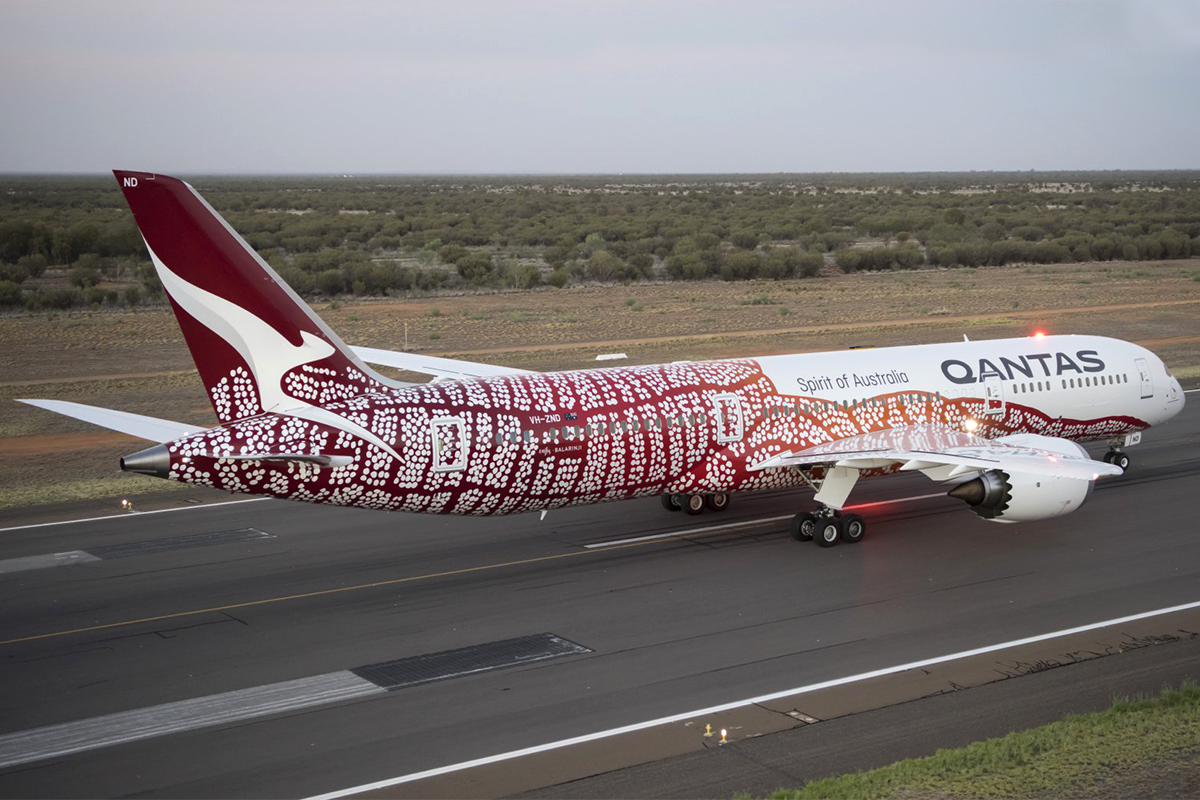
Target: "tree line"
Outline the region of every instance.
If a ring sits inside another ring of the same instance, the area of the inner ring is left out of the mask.
[[[783,279],[816,276],[834,268],[845,271],[1092,261],[1169,259],[1200,255],[1200,172],[861,174],[857,175],[482,177],[199,177],[190,181],[303,297],[400,294],[461,287],[518,288],[586,282]],[[123,197],[110,178],[90,176],[0,176],[0,304],[38,309],[90,305],[132,305],[161,298],[161,290]]]

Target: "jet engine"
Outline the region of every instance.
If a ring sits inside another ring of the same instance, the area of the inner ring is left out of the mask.
[[[1094,480],[1038,475],[991,469],[982,472],[976,477],[959,484],[948,495],[964,500],[978,516],[987,520],[1006,523],[1048,519],[1077,510],[1091,494]],[[1034,445],[1065,455],[1081,455],[1086,458],[1087,452],[1075,442],[1043,436],[1019,435],[1005,438],[1013,440],[1014,444]]]

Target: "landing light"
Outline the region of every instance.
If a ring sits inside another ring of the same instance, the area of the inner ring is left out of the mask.
[[[969,432],[973,432],[978,429],[979,425],[978,421],[972,419],[968,419],[964,421],[964,428]]]

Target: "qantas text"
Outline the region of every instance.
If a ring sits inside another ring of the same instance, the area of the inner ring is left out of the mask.
[[[956,384],[968,384],[980,382],[990,378],[998,378],[1006,380],[1017,380],[1021,378],[1038,378],[1063,375],[1069,372],[1080,373],[1097,373],[1105,370],[1105,364],[1094,350],[1077,351],[1073,358],[1065,353],[1044,353],[1018,356],[1014,359],[1001,356],[996,361],[981,357],[975,365],[956,359],[950,359],[942,362],[941,369],[946,378]]]

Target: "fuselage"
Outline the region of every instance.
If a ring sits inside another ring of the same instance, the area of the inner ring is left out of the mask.
[[[456,380],[367,393],[298,410],[272,411],[170,442],[170,478],[236,491],[316,502],[415,512],[488,515],[511,513],[667,493],[705,493],[747,491],[794,485],[804,480],[793,468],[755,469],[770,456],[868,432],[919,425],[968,431],[987,438],[1027,432],[1077,441],[1115,439],[1163,422],[1183,409],[1183,393],[1158,357],[1138,345],[1100,336],[1048,336],[968,342]],[[337,468],[217,456],[282,451],[340,456]],[[319,374],[308,374],[316,397],[322,396]]]

